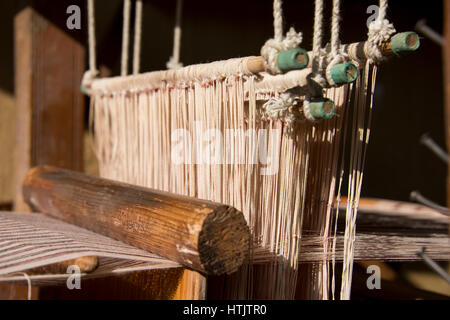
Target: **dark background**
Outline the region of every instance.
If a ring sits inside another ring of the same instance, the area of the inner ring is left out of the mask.
[[[446,166],[427,149],[419,144],[419,137],[427,131],[440,145],[444,145],[443,98],[441,47],[424,37],[420,51],[403,59],[394,59],[380,68],[377,85],[371,142],[367,159],[363,188],[363,196],[403,200],[408,200],[410,191],[417,189],[434,201],[445,204],[445,184]],[[264,42],[273,35],[272,18],[272,0],[222,1],[184,0],[181,60],[185,65],[247,55],[257,55]],[[144,2],[144,16],[141,72],[163,69],[172,52],[173,27],[176,1],[148,0]],[[96,0],[98,63],[109,68],[114,76],[119,73],[122,31],[122,0]],[[419,19],[425,18],[430,27],[441,34],[443,11],[441,1],[416,2],[395,0],[390,2],[388,16],[398,31],[412,30]],[[4,1],[0,1],[0,37],[2,41],[0,53],[0,89],[14,93],[13,76],[13,17],[24,5],[33,1]],[[37,9],[61,26],[76,39],[86,44],[86,18],[85,1],[50,1],[34,1]],[[342,31],[341,38],[344,43],[365,40],[367,31],[366,22],[370,14],[366,13],[367,7],[379,1],[358,1],[344,0],[342,4]],[[304,34],[303,48],[310,49],[313,19],[313,1],[284,0],[285,30],[292,26]],[[64,26],[67,18],[66,9],[71,3],[82,6],[83,30],[68,31]],[[328,18],[331,1],[326,1],[328,5],[326,14]]]

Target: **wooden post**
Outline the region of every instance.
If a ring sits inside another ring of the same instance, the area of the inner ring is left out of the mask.
[[[14,210],[25,212],[29,210],[22,197],[21,187],[23,178],[30,167],[40,164],[50,164],[81,171],[83,167],[84,102],[83,96],[79,89],[83,73],[85,69],[85,50],[83,46],[34,10],[30,5],[16,15],[14,22],[15,80],[16,112],[16,133],[14,155]],[[21,286],[2,286],[1,290],[4,296],[10,299],[23,299],[26,289]],[[39,290],[33,287],[33,298],[38,298]]]
[[[47,164],[81,171],[83,167],[84,99],[79,87],[85,67],[85,51],[83,46],[38,13],[28,6],[15,17],[15,83],[16,105],[16,135],[14,179],[15,192],[14,207],[16,211],[29,211],[23,200],[21,190],[22,181],[29,168],[41,164]]]
[[[443,13],[444,11],[444,35],[445,41],[443,53],[444,71],[443,69],[444,91],[444,99],[445,107],[444,111],[445,121],[445,128],[446,140],[447,152],[450,153],[450,0],[444,0],[443,6],[444,8]],[[448,163],[447,168],[447,207],[450,208],[450,166]],[[448,264],[447,268],[450,273],[450,264]],[[450,226],[449,228],[449,235],[450,233]]]
[[[450,152],[450,0],[444,0],[444,11],[444,31],[445,43],[443,53],[444,69],[443,71],[444,75],[445,113],[445,127],[446,139],[447,151]],[[447,204],[450,209],[450,167],[447,173]]]
[[[32,168],[25,178],[23,186],[24,200],[37,211],[143,249],[174,261],[205,274],[229,274],[235,272],[248,258],[250,239],[250,232],[242,213],[231,207],[221,204],[187,197],[90,176],[75,172],[47,166]]]

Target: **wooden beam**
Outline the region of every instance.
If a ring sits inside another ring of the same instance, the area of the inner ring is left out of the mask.
[[[412,32],[396,33],[394,45],[391,40],[384,43],[379,47],[384,56],[389,57],[400,55],[399,53],[405,54],[413,52],[417,50],[420,43],[419,35],[413,32]],[[348,54],[351,60],[356,60],[363,61],[367,59],[367,54],[365,49],[366,45],[365,41],[352,43],[343,46],[343,50]],[[254,74],[266,71],[264,59],[261,55],[247,58],[247,69]],[[306,60],[305,56],[303,54],[296,56],[296,60],[302,65],[308,60],[307,67],[312,67],[312,59]],[[312,51],[306,53],[311,57],[312,57]]]
[[[21,187],[23,178],[30,167],[42,164],[56,165],[60,167],[82,171],[83,165],[84,98],[79,88],[85,67],[85,51],[83,46],[30,7],[26,7],[15,18],[15,83],[16,105],[16,135],[14,180],[15,190],[14,208],[18,211],[29,211],[22,198]]]
[[[443,72],[444,80],[445,108],[444,112],[445,116],[446,143],[448,153],[450,150],[450,0],[444,0],[443,7],[444,5],[444,31],[445,43],[443,53],[444,68]],[[447,173],[447,204],[450,209],[450,166]]]
[[[13,179],[12,175],[13,167],[13,158],[15,127],[15,107],[13,95],[1,89],[0,90],[0,164],[0,209],[3,204],[11,203],[13,199],[13,185],[12,181]]]
[[[250,242],[250,232],[242,213],[229,206],[168,193],[94,177],[75,172],[47,166],[40,166],[30,170],[24,179],[23,188],[24,199],[35,210],[148,251],[177,262],[187,267],[206,274],[229,274],[235,272],[248,258]]]
[[[85,51],[83,46],[29,6],[17,14],[14,20],[15,81],[16,111],[16,133],[14,153],[13,187],[14,193],[14,208],[25,213],[29,209],[22,199],[21,186],[23,178],[30,167],[40,164],[50,164],[81,171],[83,166],[84,99],[79,89],[83,73],[85,69]],[[12,286],[0,288],[4,295],[12,299],[18,299],[23,298],[24,289]],[[38,289],[34,290],[33,298],[38,296]]]

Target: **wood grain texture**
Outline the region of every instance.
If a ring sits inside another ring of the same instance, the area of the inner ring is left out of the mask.
[[[13,95],[0,88],[0,203],[8,203],[13,201],[13,179],[12,175],[13,169],[13,156],[14,146],[15,124],[15,104]]]
[[[168,269],[134,272],[117,276],[82,280],[81,285],[81,290],[70,290],[65,286],[41,287],[39,298],[42,300],[60,300],[58,299],[71,300],[85,299],[92,300],[104,299],[113,300],[126,300],[131,299],[136,300],[163,300],[176,299],[178,285],[183,274],[183,268]]]
[[[235,272],[248,259],[250,232],[242,213],[229,206],[172,194],[89,176],[79,173],[47,166],[40,166],[30,170],[24,179],[23,188],[24,198],[33,209],[65,221],[124,242],[167,258],[199,272],[210,274],[227,274]]]
[[[15,113],[15,136],[13,182],[14,208],[24,212],[29,210],[22,197],[21,187],[23,178],[30,167],[39,164],[51,164],[75,170],[83,170],[84,99],[79,89],[80,82],[85,69],[85,50],[83,46],[31,7],[31,0],[27,7],[16,15],[14,21],[14,58],[16,108]],[[11,286],[11,292],[22,293]],[[39,291],[35,290],[33,297],[37,297]],[[10,298],[20,298],[16,295],[9,295]],[[59,17],[64,17],[63,10]]]
[[[183,269],[183,272],[180,278],[178,283],[177,288],[172,298],[174,300],[205,300],[207,297],[207,278],[201,274],[197,272],[187,269]]]
[[[23,178],[30,167],[42,164],[47,164],[82,171],[83,164],[84,99],[79,88],[85,68],[85,50],[83,46],[28,6],[15,17],[15,72],[16,118],[15,170],[14,175],[15,197],[15,209],[19,211],[29,211],[22,198],[21,187]]]

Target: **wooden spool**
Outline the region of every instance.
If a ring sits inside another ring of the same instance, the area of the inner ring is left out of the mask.
[[[83,174],[47,166],[32,168],[27,174],[23,183],[23,197],[33,209],[59,219],[129,244],[167,258],[199,272],[217,275],[234,273],[248,258],[250,239],[250,232],[242,213],[229,206],[172,194],[89,176]]]

